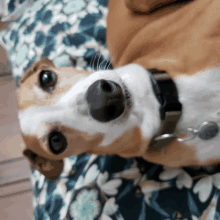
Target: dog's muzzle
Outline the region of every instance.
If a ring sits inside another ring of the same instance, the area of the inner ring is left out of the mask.
[[[89,105],[90,111],[91,116],[95,119],[101,122],[107,122],[113,120],[117,118],[124,112],[125,106],[125,97],[123,93],[122,88],[116,83],[112,81],[108,80],[101,79],[94,82],[88,89],[86,93],[86,99]]]

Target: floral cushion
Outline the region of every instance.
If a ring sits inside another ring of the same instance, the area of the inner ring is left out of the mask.
[[[206,219],[215,220],[220,219],[220,165],[213,168],[170,168],[146,162],[140,158],[121,158],[117,156],[99,156],[82,154],[64,159],[64,169],[57,181],[50,181],[37,171],[32,168],[31,181],[34,195],[33,199],[34,215],[36,220],[56,220],[60,219],[89,220],[157,220],[182,219],[189,220]],[[48,57],[53,60],[56,66],[71,66],[81,69],[94,70],[103,63],[100,69],[110,64],[110,59],[105,37],[107,9],[107,0],[36,0],[33,6],[26,9],[24,14],[10,25],[0,36],[6,48],[12,64],[13,75],[17,81],[30,65],[42,57]]]
[[[28,0],[5,0],[7,8],[6,6],[6,15],[9,15],[13,13],[17,9],[26,1]]]
[[[3,8],[0,8],[1,16],[1,21],[5,22],[6,21],[10,21],[14,20],[22,15],[23,12],[24,14],[25,9],[33,4],[35,0],[0,0],[0,6]]]
[[[106,66],[109,59],[109,53],[106,47],[105,37],[107,9],[107,0],[92,0],[88,1],[78,0],[36,0],[32,6],[25,10],[25,13],[15,21],[4,31],[0,35],[1,42],[7,51],[10,58],[13,74],[14,77],[18,80],[21,76],[34,62],[42,57],[47,57],[53,61],[57,67],[62,66],[74,66],[74,68],[91,70],[90,64],[93,63],[94,69],[97,68],[97,60],[104,66]],[[92,60],[95,56],[96,60]]]

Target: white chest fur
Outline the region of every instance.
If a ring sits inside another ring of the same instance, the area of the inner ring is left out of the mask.
[[[187,128],[196,128],[203,122],[208,121],[212,121],[218,124],[220,128],[220,67],[215,69],[211,69],[206,71],[200,72],[195,75],[191,76],[179,76],[175,82],[177,86],[179,94],[179,99],[183,106],[183,110],[182,115],[177,127],[178,131],[186,131]],[[217,136],[212,139],[208,140],[203,140],[197,137],[192,140],[186,142],[186,144],[192,145],[196,146],[196,155],[198,159],[203,162],[210,159],[220,158],[220,133],[218,133]]]

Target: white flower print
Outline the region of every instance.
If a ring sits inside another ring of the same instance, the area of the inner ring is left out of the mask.
[[[182,189],[184,187],[188,189],[190,189],[192,186],[193,182],[191,177],[188,173],[183,170],[182,171],[177,177],[176,181],[176,185],[178,189]]]
[[[35,183],[38,181],[38,188],[42,188],[43,185],[39,183],[40,181],[40,179],[44,182],[43,178],[44,179],[45,179],[44,175],[39,172],[38,170],[34,170],[34,175],[31,175],[31,181],[32,187],[35,187]]]
[[[142,193],[144,194],[144,198],[147,203],[149,203],[153,192],[157,191],[171,187],[171,186],[170,182],[158,182],[153,180],[149,180],[145,181],[141,180],[142,184],[140,185]]]
[[[62,198],[65,199],[67,191],[66,185],[61,181],[60,180],[57,184],[57,185],[53,192],[54,196],[55,194],[60,195],[61,195]]]
[[[202,215],[200,219],[214,220],[215,218],[216,209],[218,201],[218,197],[216,194],[212,199],[212,200],[209,205],[205,210]]]
[[[81,188],[84,187],[84,177],[82,176],[80,176],[77,181],[74,187],[75,189],[76,190]]]
[[[168,167],[164,167],[165,170],[159,175],[159,177],[160,179],[165,181],[168,180],[174,179],[176,177],[182,172],[182,169],[178,168]]]
[[[38,188],[41,189],[42,188],[45,181],[45,176],[44,175],[40,175],[39,181],[38,184]]]
[[[105,214],[102,214],[101,218],[100,216],[100,220],[113,220],[113,219]]]
[[[141,174],[136,162],[134,162],[130,168],[126,170],[124,170],[121,172],[114,174],[114,177],[117,178],[133,179],[134,181],[134,185],[138,185],[136,184],[140,181],[141,177]]]
[[[220,189],[220,173],[217,173],[212,176],[213,180],[213,182],[214,186],[218,189]]]
[[[96,1],[92,1],[88,4],[87,8],[88,12],[92,14],[94,13],[98,13],[99,12],[98,7],[98,3]]]
[[[98,168],[97,164],[95,164],[91,166],[87,172],[85,176],[84,184],[87,185],[92,184],[90,183],[94,182],[100,172],[98,169]]]
[[[34,196],[33,195],[32,201],[32,205],[33,209],[36,209],[38,205],[37,198]]]
[[[85,176],[86,177],[80,176],[78,179],[76,183],[74,188],[76,189],[76,190],[81,188],[85,186],[87,186],[95,182],[96,179],[100,171],[99,172],[97,164],[95,164],[91,166],[87,172]]]
[[[100,173],[97,179],[97,184],[99,187],[105,194],[110,195],[112,196],[117,194],[118,193],[118,189],[122,183],[122,180],[120,179],[114,179],[107,182],[107,180],[109,177],[109,175],[107,171],[106,172],[102,174],[103,173]]]
[[[84,168],[84,171],[88,169],[88,168],[95,160],[98,156],[99,155],[91,155],[91,156],[86,164]]]
[[[63,200],[65,203],[65,205],[61,208],[59,214],[60,212],[60,219],[65,219],[66,214],[68,211],[69,205],[71,201],[72,197],[73,199],[74,193],[75,192],[70,191],[68,192],[67,192],[64,199]]]
[[[72,166],[76,163],[77,159],[76,155],[74,158],[73,156],[70,160],[70,158],[66,158],[62,161],[64,161],[64,167],[62,172],[60,176],[62,177],[66,177],[67,176],[71,173],[71,175],[74,171],[73,169],[72,171]]]
[[[75,201],[71,204],[70,209],[70,213],[72,217],[77,220],[92,220],[99,215],[101,207],[100,202],[98,199],[98,191],[93,189],[91,190],[90,190],[84,189],[86,190],[82,190],[77,196]]]
[[[211,193],[212,189],[213,180],[212,176],[209,176],[205,177],[199,180],[195,185],[193,189],[193,191],[196,195],[198,192],[198,196],[201,202],[206,202],[209,197]]]
[[[105,204],[104,209],[103,207],[103,212],[101,216],[101,220],[111,220],[113,219],[108,216],[115,214],[118,209],[119,208],[117,204],[115,204],[115,198],[113,197],[114,198],[110,198]]]
[[[65,14],[69,14],[76,13],[83,9],[84,6],[85,8],[85,2],[80,0],[73,0],[69,2],[68,3],[63,9]]]
[[[44,184],[44,185],[39,196],[37,200],[38,204],[41,205],[45,204],[47,196],[47,184]]]
[[[182,189],[184,187],[190,189],[192,186],[193,182],[191,176],[186,172],[182,169],[178,168],[167,167],[163,167],[166,169],[160,174],[159,178],[164,181],[169,180],[176,178],[176,185],[178,189]]]

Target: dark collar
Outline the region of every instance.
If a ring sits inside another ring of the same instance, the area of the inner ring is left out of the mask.
[[[178,92],[174,82],[173,81],[169,75],[164,71],[160,71],[156,69],[148,69],[153,89],[154,92],[156,97],[160,104],[160,111],[161,125],[159,130],[157,134],[152,138],[148,149],[149,151],[153,151],[162,150],[164,147],[175,139],[176,139],[176,135],[174,133],[177,124],[180,118],[182,111],[182,104],[179,102],[178,97]]]

